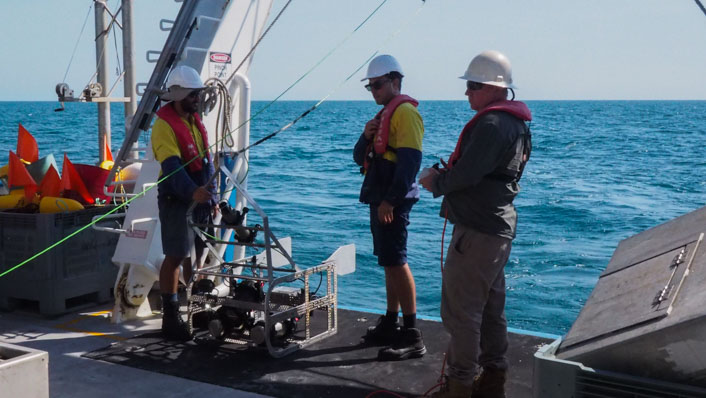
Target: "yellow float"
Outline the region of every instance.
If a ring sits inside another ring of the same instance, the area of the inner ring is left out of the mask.
[[[58,213],[74,211],[84,209],[83,205],[77,201],[71,199],[58,197],[44,197],[40,200],[39,207],[39,213]]]

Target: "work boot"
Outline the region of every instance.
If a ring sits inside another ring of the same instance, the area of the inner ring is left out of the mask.
[[[483,368],[480,374],[474,380],[472,386],[472,393],[473,398],[506,398],[504,386],[506,381],[506,371],[504,370],[489,368]]]
[[[400,329],[397,323],[389,320],[384,314],[378,320],[376,326],[369,326],[366,333],[362,338],[365,343],[376,345],[388,345],[393,343]]]
[[[444,376],[444,381],[442,385],[440,390],[436,392],[431,395],[432,398],[468,398],[472,397],[475,398],[475,395],[471,396],[471,386],[469,385],[463,384],[460,380]]]
[[[378,361],[391,361],[422,357],[427,352],[422,338],[422,334],[420,330],[416,328],[402,328],[399,333],[394,343],[389,347],[383,349],[378,352]]]
[[[164,337],[171,340],[186,341],[191,340],[192,337],[188,326],[179,313],[179,306],[178,302],[164,301],[163,304],[163,313],[161,330]]]

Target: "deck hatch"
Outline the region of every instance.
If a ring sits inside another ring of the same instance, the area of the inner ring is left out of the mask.
[[[685,272],[693,258],[693,254],[697,247],[698,238],[683,241],[652,257],[634,262],[623,262],[624,266],[618,271],[603,275],[562,344],[562,349],[589,341],[650,322],[655,322],[667,316],[677,294]]]

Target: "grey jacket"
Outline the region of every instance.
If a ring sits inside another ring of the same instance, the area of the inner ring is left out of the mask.
[[[453,168],[444,171],[436,178],[432,191],[435,197],[444,196],[439,216],[448,218],[450,222],[470,227],[484,233],[514,239],[517,221],[517,215],[513,202],[520,189],[518,181],[531,149],[529,130],[524,121],[508,113],[496,111],[481,116],[473,129],[466,133],[462,140],[461,155]]]

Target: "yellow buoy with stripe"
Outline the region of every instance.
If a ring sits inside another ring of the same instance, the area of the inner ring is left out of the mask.
[[[84,209],[83,205],[77,201],[71,199],[58,197],[43,197],[39,204],[39,209],[40,213],[57,213],[75,211],[79,210]]]

